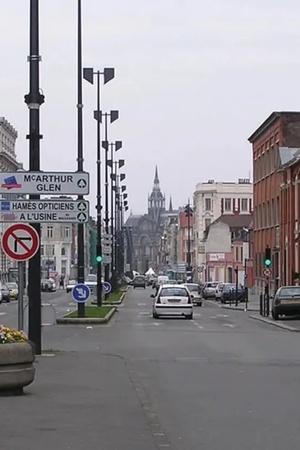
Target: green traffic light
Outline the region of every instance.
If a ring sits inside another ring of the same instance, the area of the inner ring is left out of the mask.
[[[264,262],[265,266],[269,267],[271,264],[271,260],[270,259],[266,259]]]
[[[96,257],[96,261],[99,263],[101,263],[103,259],[102,256],[101,257],[100,255]]]

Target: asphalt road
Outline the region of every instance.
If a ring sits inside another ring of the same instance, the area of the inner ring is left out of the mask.
[[[44,348],[51,349],[56,356],[49,358],[39,357],[37,365],[37,380],[27,391],[28,395],[22,398],[0,399],[6,416],[2,416],[1,441],[4,449],[36,450],[41,441],[44,448],[104,450],[154,450],[166,448],[172,450],[267,450],[298,449],[300,445],[300,403],[298,396],[300,375],[299,346],[299,334],[286,331],[249,319],[247,313],[222,309],[208,302],[194,310],[194,320],[174,319],[153,320],[151,316],[151,289],[129,291],[124,305],[119,308],[112,321],[106,326],[60,326],[44,328]]]
[[[44,324],[53,323],[54,317],[54,313],[56,317],[60,317],[67,313],[67,312],[76,308],[76,305],[72,299],[70,293],[67,295],[65,290],[57,290],[56,292],[42,293],[42,301],[43,305],[42,312],[42,319]],[[10,327],[17,328],[18,324],[18,302],[13,300],[9,303],[3,302],[0,306],[0,323]],[[26,306],[24,318],[25,324],[24,328],[27,332],[27,321]]]

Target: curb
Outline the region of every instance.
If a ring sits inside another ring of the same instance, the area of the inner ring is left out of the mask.
[[[75,325],[88,324],[104,324],[108,323],[117,310],[118,309],[113,307],[109,313],[103,318],[58,318],[55,322],[59,325],[72,325],[77,324]]]
[[[258,309],[256,309],[249,307],[246,309],[247,308],[236,307],[234,306],[220,305],[221,308],[226,309],[237,311],[242,311],[246,312],[249,311],[256,312],[260,310]]]
[[[253,315],[249,315],[249,318],[263,322],[285,330],[287,331],[294,332],[300,332],[300,329],[275,321],[265,317]]]
[[[109,306],[114,307],[115,305],[119,305],[123,303],[123,300],[126,294],[126,292],[124,292],[121,296],[119,301],[111,303],[102,302],[102,305],[105,306]],[[91,301],[91,305],[96,305],[97,303],[97,301],[93,301],[92,303]]]

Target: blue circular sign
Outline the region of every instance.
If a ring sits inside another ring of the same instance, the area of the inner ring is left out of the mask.
[[[72,298],[78,303],[85,303],[89,298],[91,294],[90,288],[84,284],[82,283],[78,283],[72,290]]]
[[[103,282],[102,285],[103,290],[105,294],[109,294],[111,292],[112,288],[111,284],[108,282]]]

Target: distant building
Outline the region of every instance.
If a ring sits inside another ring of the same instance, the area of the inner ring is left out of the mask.
[[[250,243],[249,242],[249,228],[252,222],[253,218],[252,214],[242,214],[244,215],[231,214],[233,215],[223,214],[206,229],[204,236],[205,253],[206,257],[205,266],[205,277],[206,281],[221,281],[232,283],[236,282],[235,268],[237,269],[238,283],[245,284],[245,259],[249,258]]]
[[[125,264],[126,270],[135,270],[141,273],[146,272],[150,267],[154,269],[158,270],[162,264],[162,239],[165,223],[170,216],[176,217],[177,212],[173,210],[172,201],[170,201],[171,210],[166,211],[165,202],[165,197],[161,190],[157,167],[156,166],[152,192],[148,197],[148,213],[143,215],[135,215],[131,214],[124,225],[125,229]]]
[[[223,214],[230,215],[244,215],[251,214],[253,209],[253,186],[250,179],[240,179],[236,182],[218,182],[211,180],[197,184],[194,194],[194,256],[193,265],[198,275],[199,280],[204,281],[205,277],[206,261],[205,247],[204,243],[205,231],[215,220]]]
[[[15,150],[16,142],[18,135],[17,131],[4,117],[0,117],[0,171],[7,172],[13,172],[18,170],[22,170],[23,165],[17,161],[16,151]],[[8,258],[4,253],[1,247],[0,252],[0,276],[3,278],[7,278],[9,269],[15,267],[16,263]],[[0,223],[0,232],[1,238],[5,230],[12,224],[6,223]],[[3,194],[1,198],[14,200],[19,197],[15,194]]]

